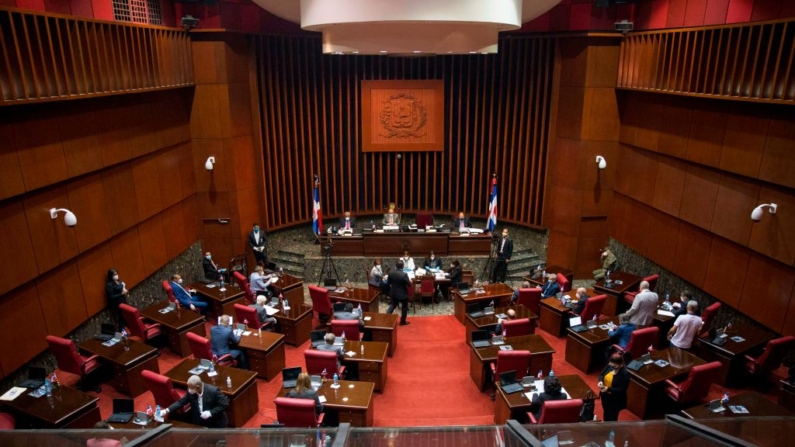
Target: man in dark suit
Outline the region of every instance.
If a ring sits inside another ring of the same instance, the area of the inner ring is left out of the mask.
[[[324,337],[324,343],[318,346],[316,349],[321,351],[332,352],[337,352],[337,370],[341,365],[341,361],[344,359],[343,346],[339,345],[334,345],[335,338],[335,334],[331,333],[327,333]],[[330,373],[333,375],[333,372]]]
[[[340,231],[347,230],[351,230],[356,228],[356,222],[355,218],[351,217],[351,213],[347,210],[344,214],[344,217],[340,218],[339,229]]]
[[[544,393],[533,394],[532,403],[534,409],[533,413],[537,421],[539,418],[545,401],[560,400],[566,400],[568,397],[566,393],[562,392],[562,387],[557,377],[553,376],[548,376],[544,382]]]
[[[267,266],[267,253],[266,248],[267,238],[264,231],[260,230],[258,223],[254,223],[252,231],[248,234],[248,244],[252,249],[257,265]]]
[[[173,274],[170,283],[174,296],[179,302],[182,307],[197,311],[203,314],[208,310],[208,303],[200,300],[194,295],[195,291],[191,289],[190,290],[183,288],[183,281],[180,274]]]
[[[236,360],[238,369],[248,369],[246,358],[244,352],[238,349],[230,349],[237,347],[240,341],[240,336],[235,334],[233,330],[229,327],[230,318],[227,314],[220,317],[220,324],[212,327],[210,331],[211,345],[211,349],[214,355],[220,358],[224,355],[230,354]]]
[[[193,375],[187,380],[187,394],[169,406],[165,411],[165,415],[178,410],[190,403],[190,409],[188,414],[190,423],[197,425],[213,428],[225,428],[228,424],[226,410],[229,404],[227,397],[215,386],[208,384],[204,384],[199,376]]]
[[[412,286],[411,281],[407,273],[403,271],[404,265],[403,260],[398,260],[396,264],[396,270],[389,273],[387,281],[390,288],[391,303],[386,313],[391,314],[399,303],[401,307],[401,318],[400,325],[408,325],[407,317],[408,303],[408,287]]]
[[[464,216],[466,215],[462,212],[460,212],[457,217],[453,222],[453,230],[460,230],[464,228],[470,228],[471,224],[469,218]]]
[[[354,312],[353,305],[352,303],[346,303],[344,311],[340,312],[334,312],[334,319],[339,320],[359,320],[359,327],[360,331],[364,331],[365,325],[364,321],[360,318],[360,314],[358,312]]]
[[[513,242],[508,236],[508,230],[506,227],[502,232],[502,238],[497,242],[496,253],[496,259],[492,274],[492,282],[504,282],[506,277],[508,264],[512,255],[513,247]]]
[[[206,252],[203,260],[202,261],[205,279],[212,280],[217,280],[222,274],[228,281],[228,277],[226,274],[226,269],[218,268],[218,266],[213,260],[210,251]]]
[[[557,278],[555,274],[549,274],[547,278],[547,282],[542,287],[542,298],[547,298],[556,296],[559,291],[560,293],[560,287],[557,282]]]
[[[577,315],[581,315],[585,308],[586,303],[589,297],[585,288],[581,287],[576,290],[575,296],[578,301],[576,305],[574,306],[573,310]]]
[[[435,256],[434,252],[431,251],[429,256],[424,260],[423,267],[425,270],[432,269],[437,270],[441,269],[443,263],[441,258]]]

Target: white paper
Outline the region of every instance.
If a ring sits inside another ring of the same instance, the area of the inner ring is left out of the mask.
[[[356,355],[356,352],[352,351],[349,351],[344,354],[350,357],[352,357]]]
[[[208,374],[209,377],[214,377],[218,375],[218,372],[216,371],[209,371]]]
[[[319,395],[319,400],[321,403],[325,403],[327,400],[325,396],[323,395]]]
[[[268,315],[270,316],[275,314],[279,312],[279,310],[269,305],[265,305],[264,307],[265,307],[267,314]]]
[[[242,334],[243,336],[247,336],[251,335],[252,332],[249,329],[248,331],[244,331]]]
[[[660,309],[657,311],[658,315],[666,316],[670,317],[674,317],[674,313],[664,310]]]
[[[370,321],[372,317],[370,316],[365,316],[364,319],[364,321]]]
[[[5,393],[1,397],[0,395],[0,400],[7,401],[12,401],[24,393],[27,389],[23,387],[13,387]]]

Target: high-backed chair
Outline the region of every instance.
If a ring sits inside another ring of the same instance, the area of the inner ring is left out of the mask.
[[[579,422],[580,414],[583,404],[583,399],[570,399],[566,400],[556,400],[544,401],[538,421],[531,412],[526,413],[531,423],[536,424],[575,423]]]
[[[588,321],[592,320],[595,315],[598,319],[602,311],[608,295],[599,295],[597,296],[591,297],[586,301],[585,306],[580,316],[583,322],[583,324]]]
[[[172,380],[166,376],[147,370],[142,370],[141,375],[153,395],[156,404],[161,406],[161,408],[166,408],[184,396],[187,391],[174,388]],[[186,404],[179,412],[186,413],[190,408],[190,404]]]
[[[716,361],[702,365],[695,366],[691,369],[687,378],[681,383],[676,383],[670,380],[666,380],[667,387],[665,389],[665,393],[676,402],[680,404],[690,403],[705,398],[708,394],[712,383],[716,380],[721,367],[721,363]]]
[[[254,303],[256,298],[253,292],[250,288],[249,284],[245,277],[238,271],[233,272],[233,277],[238,286],[241,290],[245,292],[245,295],[249,303]]]
[[[417,213],[416,222],[417,228],[421,228],[423,229],[429,226],[433,225],[434,219],[432,213],[423,212],[421,213]]]
[[[760,377],[766,376],[769,372],[778,368],[787,352],[791,349],[792,345],[795,344],[795,337],[791,336],[786,336],[768,341],[761,355],[755,358],[748,355],[745,356],[746,363],[745,364],[746,370],[752,375]]]
[[[315,410],[315,401],[312,399],[292,398],[286,397],[277,397],[274,401],[276,408],[277,420],[286,427],[299,428],[315,428],[321,425],[324,417],[324,413],[320,413],[320,415],[316,415]]]
[[[540,315],[540,305],[542,289],[537,287],[535,288],[519,288],[519,295],[516,304],[519,305],[523,305],[536,315]]]
[[[521,378],[529,374],[528,373],[530,364],[531,352],[527,350],[516,350],[512,351],[499,351],[496,362],[490,362],[490,368],[495,381],[499,380],[499,374],[508,371],[516,371],[517,378]]]
[[[332,351],[310,350],[306,350],[304,353],[307,373],[311,375],[320,375],[324,371],[326,371],[328,377],[332,377],[335,372],[338,373],[339,377],[343,377],[346,369],[345,365],[338,366],[338,357],[336,352]]]
[[[217,359],[212,352],[210,340],[197,334],[187,331],[186,336],[192,353],[195,359],[205,359],[213,361],[214,360],[216,364],[223,366],[236,366],[237,364],[236,360],[230,354],[226,354]]]
[[[235,313],[236,321],[241,322],[246,324],[248,328],[255,329],[255,330],[268,328],[273,323],[269,322],[263,324],[260,320],[256,309],[245,305],[237,304],[237,303],[233,305]]]
[[[419,299],[419,297],[416,292],[416,285],[412,280],[407,286],[407,290],[408,302],[410,303],[414,313],[416,313],[415,302],[415,301]]]
[[[504,332],[506,337],[510,337],[526,335],[530,335],[534,333],[534,326],[529,318],[521,318],[523,319],[507,320],[503,322],[503,326]]]
[[[170,301],[178,305],[179,305],[179,303],[177,299],[176,299],[174,295],[173,290],[168,280],[163,280],[162,283],[162,287],[165,292],[166,293],[169,300]]]
[[[79,353],[75,344],[71,339],[48,335],[46,338],[50,351],[56,359],[56,361],[60,370],[80,376],[80,381],[77,388],[84,388],[88,386],[87,379],[87,375],[98,368],[100,365],[98,355],[88,356],[84,356]],[[96,392],[101,392],[101,387],[95,386],[91,389]]]
[[[147,341],[161,334],[161,325],[158,323],[145,323],[138,309],[129,305],[123,303],[119,305],[119,309],[132,336],[137,337],[143,341]]]
[[[0,412],[0,430],[13,430],[15,427],[15,419],[13,415],[9,413],[4,412]]]
[[[331,321],[331,332],[335,334],[335,336],[341,337],[343,332],[345,333],[345,338],[351,340],[360,340],[363,334],[360,332],[359,321],[357,320],[339,320],[335,319]]]
[[[654,275],[646,276],[641,280],[646,281],[649,283],[649,290],[654,291],[659,278],[659,274],[652,274]],[[640,290],[636,290],[638,291],[626,292],[623,297],[624,301],[631,305],[634,301],[635,297],[640,293]]]
[[[708,331],[711,327],[713,323],[718,311],[723,304],[720,302],[715,302],[707,307],[702,313],[701,317],[703,322],[702,327],[703,331]]]
[[[332,305],[330,299],[329,291],[324,288],[312,285],[309,285],[308,287],[313,306],[313,312],[317,313],[320,324],[326,324],[332,313]]]
[[[631,334],[631,336],[626,348],[622,349],[619,345],[613,345],[617,352],[622,354],[625,356],[625,360],[632,359],[637,359],[647,352],[649,346],[656,350],[659,337],[659,328],[655,326],[651,326],[646,328],[634,330]]]
[[[560,288],[561,293],[562,292],[566,292],[571,290],[571,286],[569,281],[565,276],[560,273],[556,273],[556,280]]]
[[[420,281],[420,296],[418,301],[420,305],[423,305],[423,300],[429,297],[432,308],[436,307],[434,301],[435,300],[436,290],[434,277],[435,276],[431,275],[422,277]]]
[[[474,272],[471,270],[462,270],[462,278],[461,282],[467,283],[471,286],[474,282]]]

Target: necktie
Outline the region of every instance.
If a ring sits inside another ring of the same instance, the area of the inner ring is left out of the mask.
[[[346,229],[350,229],[350,221],[348,220],[346,220]]]

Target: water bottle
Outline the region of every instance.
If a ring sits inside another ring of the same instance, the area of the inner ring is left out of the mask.
[[[215,362],[213,361],[211,361],[209,369],[210,373],[214,373],[215,371]]]
[[[555,374],[554,375],[554,371],[555,370],[551,369],[550,368],[549,377],[553,377]]]
[[[326,435],[324,439],[324,447],[331,447],[332,443],[332,440],[330,435]]]
[[[346,276],[345,283],[345,287],[348,288],[349,288],[349,280]]]
[[[670,305],[670,293],[666,293],[665,298],[665,302],[666,306]]]
[[[160,405],[158,404],[155,409],[155,413],[154,418],[155,416],[155,421],[162,421],[162,414]]]
[[[341,337],[344,344],[346,339],[345,335],[345,332],[343,331],[341,335]]]
[[[283,267],[280,267],[279,270],[279,277],[282,277],[284,273],[284,271]]]
[[[44,382],[45,392],[47,396],[52,396],[52,385],[50,380],[49,379],[45,379]]]
[[[624,447],[629,447],[629,445],[628,440],[625,440]]]
[[[227,387],[231,389],[232,387],[232,381],[230,376],[227,376],[226,383]]]
[[[333,377],[333,385],[335,386],[339,386],[339,378],[337,373],[335,373]]]
[[[224,278],[222,275],[220,278],[220,290],[224,290],[225,288],[224,282]]]
[[[546,279],[547,277],[546,271],[545,268],[542,272],[542,278]]]
[[[614,446],[615,434],[614,430],[611,430],[608,437],[607,444],[608,442],[610,446]]]
[[[261,328],[262,327],[258,328],[258,336],[262,337],[261,336]]]
[[[360,351],[361,355],[364,355],[364,352],[365,348],[363,343],[361,344],[360,345]]]

